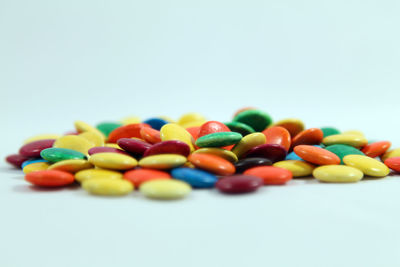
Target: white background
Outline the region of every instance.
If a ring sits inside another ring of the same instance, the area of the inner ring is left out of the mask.
[[[400,1],[388,1],[289,1],[36,1],[0,0],[0,65],[1,157],[16,152],[25,138],[38,133],[61,133],[73,129],[73,121],[79,119],[94,124],[107,120],[117,120],[132,114],[144,118],[160,115],[168,115],[175,118],[188,111],[198,111],[212,119],[228,121],[236,109],[245,106],[255,106],[270,113],[275,120],[288,117],[302,118],[308,127],[335,126],[343,130],[356,129],[363,130],[369,139],[391,140],[395,146],[400,146],[399,128],[400,50]],[[221,195],[214,191],[195,191],[187,200],[168,202],[152,201],[135,194],[122,198],[93,198],[77,188],[54,191],[38,190],[28,186],[21,173],[2,164],[0,175],[0,267],[52,266],[319,266],[400,266],[399,202],[400,180],[396,176],[349,185],[321,184],[309,179],[296,180],[284,187],[265,187],[256,194],[232,197]]]

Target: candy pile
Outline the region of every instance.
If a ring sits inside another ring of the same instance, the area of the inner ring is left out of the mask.
[[[23,170],[26,181],[36,186],[47,187],[60,187],[78,183],[91,194],[102,195],[125,195],[137,188],[146,197],[160,199],[177,199],[188,195],[193,188],[217,188],[220,192],[233,194],[253,192],[263,185],[283,185],[293,178],[312,176],[323,182],[343,183],[360,181],[364,176],[385,177],[390,173],[390,169],[400,173],[400,148],[389,150],[391,145],[390,141],[368,142],[364,135],[358,131],[341,132],[333,127],[305,129],[303,122],[297,119],[286,119],[273,123],[269,114],[254,108],[244,108],[236,112],[231,122],[206,121],[204,117],[196,113],[185,114],[175,123],[171,119],[162,117],[149,119],[142,122],[136,118],[129,118],[121,122],[103,122],[94,127],[82,121],[75,121],[76,131],[65,135],[40,135],[29,138],[16,154],[6,157],[7,162]]]

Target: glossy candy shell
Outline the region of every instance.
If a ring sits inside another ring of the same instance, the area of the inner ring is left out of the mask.
[[[298,160],[285,160],[283,161],[277,162],[273,164],[273,166],[285,169],[291,172],[294,178],[295,177],[299,177],[310,176],[315,168],[315,166],[307,162]]]
[[[39,171],[31,172],[25,175],[25,180],[37,186],[48,187],[59,187],[68,185],[73,183],[74,181],[74,175],[71,174],[67,172],[55,170],[41,170],[43,171]]]
[[[285,148],[280,145],[276,144],[265,144],[254,147],[247,152],[244,156],[246,158],[256,157],[257,158],[265,158],[269,159],[272,163],[279,161],[284,160],[286,156],[286,152]]]
[[[367,156],[359,155],[348,155],[343,158],[343,162],[348,166],[350,166],[358,169],[364,173],[366,175],[376,177],[384,177],[388,175],[390,171],[388,167],[383,163],[375,159],[371,158]]]
[[[171,177],[172,176],[168,173],[163,171],[158,170],[146,169],[134,169],[136,170],[131,170],[124,173],[124,179],[128,180],[129,181],[135,185],[135,187],[139,187],[143,182],[145,182],[158,179],[170,179]]]
[[[240,194],[253,192],[255,191],[263,185],[263,180],[260,178],[255,176],[247,175],[234,175],[230,176],[227,176],[218,180],[218,181],[215,185],[218,190],[223,193],[230,194]]]
[[[143,156],[145,157],[153,155],[164,154],[177,154],[182,155],[186,157],[190,154],[190,147],[185,143],[181,141],[175,140],[170,140],[168,141],[163,141],[153,145],[148,148],[145,152]]]
[[[144,168],[159,169],[170,169],[175,168],[181,166],[186,163],[186,157],[176,154],[158,154],[160,155],[155,155],[149,156],[142,158],[139,162],[139,166]]]
[[[89,179],[82,182],[82,187],[87,191],[92,194],[96,195],[111,196],[119,196],[126,195],[133,191],[134,187],[133,184],[125,180],[119,179],[115,179],[100,178],[96,179]]]
[[[282,185],[286,183],[291,180],[293,176],[291,172],[285,169],[272,166],[261,166],[257,167],[251,168],[247,170],[242,174],[248,175],[252,175],[260,178],[263,179],[265,185]]]
[[[294,152],[300,157],[304,160],[317,165],[331,165],[340,164],[341,161],[339,157],[335,154],[325,149],[318,147],[306,145],[301,145],[294,147]]]
[[[142,184],[139,189],[142,194],[149,198],[164,200],[180,199],[188,195],[191,191],[191,186],[185,182],[177,180],[169,179],[161,179],[157,180],[148,181]]]
[[[191,154],[188,158],[189,161],[198,168],[203,169],[212,173],[219,175],[231,175],[235,173],[235,169],[234,165],[230,162],[220,157],[214,155],[208,154],[203,154],[199,153],[197,154]]]
[[[261,166],[268,166],[272,165],[272,163],[269,159],[265,158],[258,158],[254,157],[252,158],[248,158],[242,159],[238,161],[234,164],[236,171],[236,173],[242,173],[246,170],[254,167]]]
[[[171,171],[171,175],[176,179],[183,181],[191,185],[192,187],[197,188],[212,188],[218,180],[216,176],[208,172],[201,170],[197,169],[185,168],[176,168]]]
[[[43,140],[40,140],[36,141],[26,144],[20,148],[19,153],[20,155],[31,158],[36,158],[40,157],[40,152],[45,149],[50,148],[52,147],[55,141],[54,139],[47,139]]]
[[[54,148],[50,148],[43,150],[42,150],[41,154],[40,154],[42,158],[51,162],[56,162],[64,160],[73,159],[84,159],[87,157],[82,153],[74,150],[62,148],[56,148],[52,147]]]
[[[266,129],[272,122],[272,120],[270,116],[266,113],[262,111],[258,110],[246,110],[241,112],[234,117],[233,121],[243,123],[252,127],[255,131],[260,132]]]
[[[106,169],[117,170],[126,170],[131,169],[137,166],[137,162],[135,158],[121,154],[105,152],[106,153],[97,153],[93,155],[89,158],[89,162],[97,167]]]
[[[338,183],[349,183],[356,182],[360,181],[363,177],[363,173],[359,170],[355,168],[347,166],[341,165],[327,165],[325,166],[321,166],[316,168],[313,172],[313,176],[318,180],[323,182]]]
[[[276,144],[280,145],[285,148],[286,152],[290,149],[291,143],[291,138],[290,134],[285,128],[277,126],[272,127],[268,128],[262,132],[266,137],[266,144]]]
[[[212,133],[198,138],[195,144],[199,147],[222,147],[236,144],[242,139],[242,135],[238,133],[234,132],[218,132],[216,133]]]

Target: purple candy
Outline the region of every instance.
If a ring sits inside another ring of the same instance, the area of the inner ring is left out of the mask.
[[[167,140],[169,141],[165,141],[157,143],[153,145],[144,153],[144,157],[152,155],[163,154],[178,154],[182,155],[186,157],[190,154],[190,147],[185,143],[181,141],[175,140]]]
[[[120,149],[115,148],[111,147],[94,147],[88,150],[88,154],[90,155],[98,153],[103,153],[107,152],[118,153],[131,156],[126,152]]]
[[[137,139],[127,138],[120,138],[117,142],[117,143],[121,148],[137,157],[139,156],[140,157],[145,153],[147,149],[149,149],[152,145],[148,143]]]
[[[252,158],[256,157],[261,158],[265,158],[269,159],[272,163],[279,161],[281,161],[285,159],[287,153],[284,147],[280,145],[276,144],[265,144],[254,147],[248,151],[244,157],[247,158]]]
[[[55,139],[43,139],[45,140],[40,140],[28,143],[20,148],[19,153],[20,154],[23,156],[33,158],[40,158],[40,152],[45,149],[50,148],[52,147],[55,141]]]

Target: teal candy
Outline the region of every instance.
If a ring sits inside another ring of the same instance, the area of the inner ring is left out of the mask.
[[[116,122],[104,122],[97,125],[96,128],[103,133],[106,137],[115,129],[123,125],[123,124]]]
[[[212,133],[198,138],[195,144],[199,147],[220,147],[232,145],[236,144],[242,139],[242,135],[240,133],[234,132],[215,132],[217,133]]]
[[[239,122],[227,122],[229,123],[224,123],[232,132],[236,132],[242,134],[240,135],[245,136],[247,135],[255,132],[255,130],[251,127],[243,123]]]
[[[40,154],[42,158],[50,162],[58,162],[63,160],[78,159],[86,159],[85,155],[82,153],[71,149],[59,148],[48,148],[43,150],[42,150]]]
[[[331,127],[321,127],[323,128],[319,128],[321,129],[323,133],[323,137],[326,137],[331,135],[340,134],[340,131],[338,129]]]
[[[272,122],[272,118],[266,113],[262,111],[258,110],[254,110],[252,109],[250,110],[246,110],[241,112],[237,115],[235,117],[232,121],[239,122],[240,122],[248,125],[253,128],[256,132],[261,132],[267,128]]]
[[[365,154],[356,148],[348,145],[340,144],[334,144],[336,145],[332,145],[325,147],[325,149],[335,154],[340,158],[341,162],[341,164],[345,164],[343,162],[343,158],[347,155],[365,155]]]

